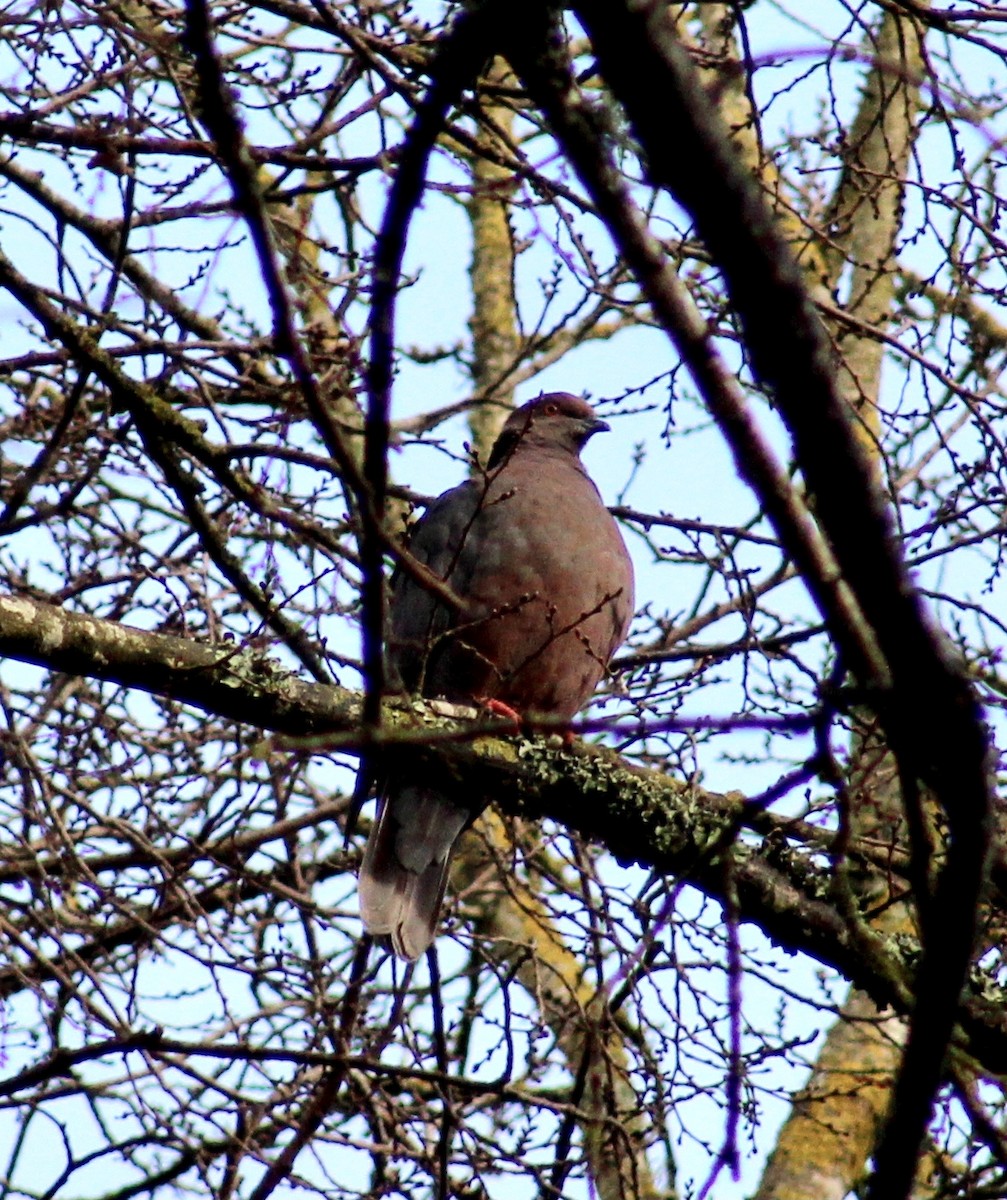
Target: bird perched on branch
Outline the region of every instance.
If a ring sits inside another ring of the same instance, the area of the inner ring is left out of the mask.
[[[482,473],[437,498],[412,531],[409,552],[444,582],[463,607],[459,609],[400,569],[391,586],[388,654],[390,682],[401,690],[510,713],[519,719],[543,717],[570,721],[587,702],[626,635],[634,609],[633,569],[621,535],[580,459],[580,452],[592,435],[610,428],[586,402],[569,394],[544,395],[510,414]],[[393,774],[384,780],[378,816],[369,836],[360,871],[359,890],[362,919],[369,934],[388,939],[397,956],[410,961],[419,958],[434,939],[454,844],[492,798],[449,795]]]

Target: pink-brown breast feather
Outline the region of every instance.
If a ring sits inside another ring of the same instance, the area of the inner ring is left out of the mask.
[[[474,480],[443,496],[418,526],[410,549],[446,579],[470,607],[468,620],[453,628],[450,614],[429,594],[403,575],[393,591],[391,657],[405,687],[461,701],[481,696],[499,699],[522,712],[572,718],[594,692],[610,657],[625,636],[633,611],[632,567],[618,529],[577,457],[531,446],[517,452],[486,488]]]

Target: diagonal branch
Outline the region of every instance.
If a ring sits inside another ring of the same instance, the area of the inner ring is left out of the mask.
[[[991,806],[987,740],[979,709],[963,669],[925,613],[896,549],[885,501],[873,477],[870,462],[852,431],[846,404],[838,392],[828,340],[807,293],[804,276],[747,171],[738,161],[659,0],[620,6],[588,0],[575,6],[591,37],[605,77],[625,109],[654,179],[686,207],[724,276],[733,306],[740,317],[755,376],[770,389],[794,439],[797,457],[842,574],[874,632],[887,670],[864,657],[862,632],[839,619],[816,576],[807,580],[849,665],[871,695],[887,735],[907,775],[927,782],[947,814],[953,835],[933,906],[927,906],[926,951],[915,985],[928,1000],[914,1012],[890,1122],[878,1153],[875,1195],[904,1196],[910,1189],[915,1158],[941,1077],[945,1052],[975,941],[976,914],[985,874]],[[763,497],[786,545],[793,544],[793,531]],[[742,471],[758,486],[750,467],[741,460]],[[736,430],[724,427],[733,442]]]
[[[434,785],[463,771],[470,787],[498,797],[505,812],[554,819],[586,838],[603,842],[619,862],[636,863],[679,876],[719,899],[724,895],[723,855],[729,851],[742,919],[758,925],[779,947],[805,953],[841,972],[878,1002],[906,1012],[911,1003],[911,970],[919,955],[909,940],[894,942],[872,936],[833,901],[833,870],[823,858],[828,842],[787,839],[788,824],[756,848],[733,838],[747,820],[744,796],[712,793],[629,764],[606,748],[582,745],[571,753],[538,741],[513,741],[485,735],[410,703],[387,702],[383,714],[382,753],[400,755],[417,777]],[[28,597],[0,597],[0,655],[71,674],[109,680],[255,727],[318,737],[315,749],[360,753],[361,747],[374,744],[375,732],[362,729],[361,695],[332,685],[308,684],[277,671],[266,658],[229,647],[218,647],[70,613]],[[1001,1017],[1007,1001],[990,980],[963,1001],[956,1044],[993,1073],[1007,1073],[1007,1035]],[[153,911],[138,915],[134,937],[173,917]],[[118,946],[130,937],[126,928],[107,932]]]

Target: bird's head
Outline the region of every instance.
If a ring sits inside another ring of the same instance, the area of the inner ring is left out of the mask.
[[[591,406],[584,400],[566,393],[550,393],[530,401],[510,414],[492,450],[488,464],[489,469],[502,465],[519,446],[554,448],[578,455],[585,444],[596,433],[610,430],[608,423],[598,417]]]

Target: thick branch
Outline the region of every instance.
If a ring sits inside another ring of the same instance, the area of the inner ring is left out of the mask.
[[[610,749],[581,745],[573,753],[536,741],[510,741],[468,730],[420,705],[387,702],[382,720],[384,752],[406,758],[418,777],[447,786],[463,770],[468,787],[496,797],[504,811],[554,819],[585,837],[602,841],[620,862],[640,864],[677,875],[719,899],[724,894],[724,856],[729,853],[742,914],[783,949],[802,952],[839,971],[878,1001],[906,1011],[913,952],[876,940],[868,953],[863,929],[852,927],[832,899],[833,873],[818,843],[807,847],[774,837],[756,848],[735,839],[744,822],[744,796],[712,793],[627,764]],[[268,660],[234,646],[215,647],[66,612],[34,599],[0,596],[0,655],[64,672],[106,680],[177,700],[203,711],[261,728],[299,735],[320,734],[315,748],[359,753],[376,735],[361,735],[362,702],[359,694],[331,685],[305,683],[277,670]],[[1000,1003],[975,995],[963,1007],[960,1046],[993,1072],[1007,1071],[1007,1036]]]
[[[916,1150],[922,1140],[972,952],[989,840],[991,800],[986,736],[978,706],[961,667],[924,612],[894,544],[888,512],[865,453],[852,433],[847,406],[835,385],[835,371],[825,333],[808,296],[803,273],[708,101],[659,0],[620,5],[588,1],[575,6],[591,37],[605,77],[625,109],[653,177],[686,207],[724,276],[733,307],[740,317],[756,377],[771,390],[793,436],[797,457],[844,578],[875,633],[891,678],[885,679],[861,656],[862,632],[830,617],[834,638],[862,683],[876,692],[875,707],[906,776],[927,782],[947,814],[953,833],[935,904],[926,909],[926,953],[915,985],[928,1004],[917,1006],[872,1194],[907,1195],[911,1184]],[[789,542],[790,530],[780,526],[781,537]],[[820,605],[825,598],[809,579]]]

